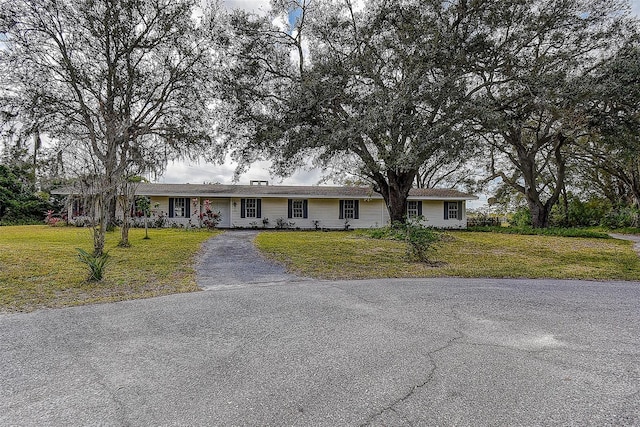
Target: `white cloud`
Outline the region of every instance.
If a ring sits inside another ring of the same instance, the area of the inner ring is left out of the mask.
[[[269,0],[225,0],[222,2],[225,8],[230,10],[235,9],[240,9],[255,13],[264,14],[271,9]]]
[[[223,184],[232,184],[236,165],[230,160],[221,165],[212,164],[204,161],[198,162],[176,161],[168,165],[165,173],[154,181],[162,183],[190,183],[194,184],[216,182]],[[254,163],[248,171],[240,176],[238,184],[248,184],[252,180],[268,180],[270,184],[293,185],[315,185],[321,180],[322,174],[320,170],[316,169],[308,171],[302,170],[297,172],[290,177],[284,179],[269,175],[270,162],[262,161]],[[262,14],[266,14],[270,7],[270,0],[225,0],[222,5],[227,9],[241,9],[251,12]],[[283,25],[287,22],[283,21]]]
[[[205,162],[195,162],[177,161],[169,164],[165,173],[160,177],[153,181],[161,183],[189,183],[194,184],[209,183],[232,184],[236,164],[232,162],[228,161],[221,165],[212,164]],[[316,169],[307,171],[301,170],[297,172],[290,177],[284,179],[279,177],[271,176],[269,172],[270,162],[266,161],[261,161],[253,164],[247,172],[241,175],[238,184],[248,184],[252,180],[267,180],[270,184],[287,185],[314,185],[318,184],[322,177],[321,171]]]

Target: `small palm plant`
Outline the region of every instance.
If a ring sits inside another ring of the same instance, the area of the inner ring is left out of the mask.
[[[99,256],[91,254],[80,248],[75,248],[78,252],[78,260],[87,265],[89,269],[89,274],[88,281],[101,281],[104,275],[104,272],[106,265],[110,259],[110,255],[106,252]]]

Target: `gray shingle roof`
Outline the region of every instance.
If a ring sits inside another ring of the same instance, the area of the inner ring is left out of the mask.
[[[290,186],[268,185],[231,185],[209,184],[174,184],[140,183],[136,191],[137,195],[156,196],[185,197],[294,197],[317,198],[362,198],[378,199],[382,196],[375,192],[369,187],[336,186]],[[413,199],[436,200],[474,200],[478,197],[452,189],[412,189],[409,197]],[[54,190],[53,194],[74,194],[73,188],[67,187]]]
[[[137,193],[141,195],[154,196],[189,196],[212,197],[244,197],[248,196],[271,197],[283,197],[302,196],[310,198],[382,198],[379,194],[374,192],[370,187],[307,186],[250,185],[185,184],[161,184],[141,183],[138,188]],[[472,200],[478,197],[455,190],[447,189],[411,189],[410,197],[425,199],[445,199]]]

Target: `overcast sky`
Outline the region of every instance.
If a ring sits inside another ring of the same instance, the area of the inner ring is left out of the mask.
[[[193,183],[218,182],[224,184],[232,183],[235,168],[235,164],[228,162],[222,165],[217,165],[204,162],[174,162],[169,165],[164,175],[158,178],[157,182],[166,183]],[[250,180],[268,180],[271,184],[292,185],[310,185],[317,184],[323,176],[319,170],[307,171],[301,171],[286,179],[269,176],[269,162],[260,162],[253,165],[249,171],[240,177],[238,184],[248,184]],[[269,0],[223,0],[225,7],[232,9],[240,8],[257,13],[263,12],[269,9]],[[640,15],[640,0],[631,0],[634,14]]]

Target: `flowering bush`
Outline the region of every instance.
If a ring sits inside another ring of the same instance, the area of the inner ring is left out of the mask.
[[[199,218],[202,223],[210,230],[214,229],[220,223],[221,219],[221,212],[213,212],[211,206],[211,201],[207,199],[204,202],[204,212],[199,213]]]
[[[44,222],[48,225],[53,227],[55,226],[62,225],[64,224],[60,222],[64,220],[60,217],[56,216],[54,216],[54,212],[53,210],[49,210],[46,212],[46,216]]]

